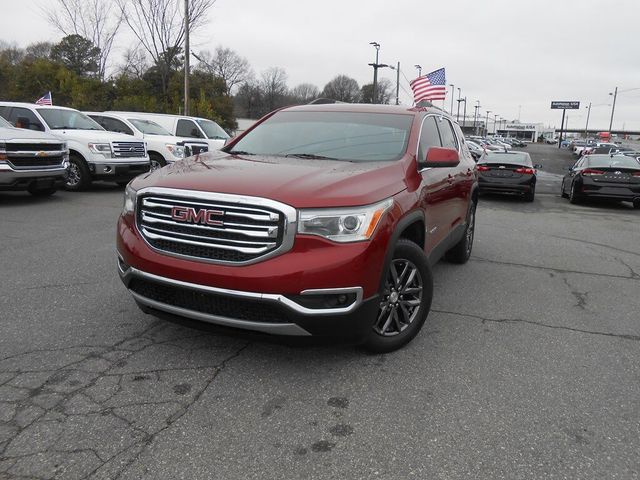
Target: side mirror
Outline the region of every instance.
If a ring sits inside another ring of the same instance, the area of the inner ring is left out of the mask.
[[[449,168],[457,166],[460,162],[458,151],[454,149],[437,147],[431,147],[427,152],[425,160],[419,164],[420,169],[425,168]]]

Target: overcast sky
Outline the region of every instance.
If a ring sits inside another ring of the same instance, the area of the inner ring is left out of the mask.
[[[524,122],[543,122],[559,128],[562,111],[549,110],[551,100],[576,100],[581,102],[581,110],[567,111],[569,128],[585,126],[588,103],[593,102],[589,127],[608,130],[614,87],[619,87],[613,128],[640,129],[640,44],[638,32],[640,0],[532,0],[527,2],[514,0],[382,1],[325,0],[321,2],[304,2],[300,0],[217,0],[209,15],[209,22],[194,39],[194,50],[211,50],[220,45],[230,48],[248,60],[257,75],[269,67],[281,67],[287,72],[289,88],[301,83],[312,83],[321,88],[337,74],[349,75],[361,85],[372,82],[372,68],[367,65],[375,60],[375,50],[368,42],[380,43],[380,63],[401,64],[401,104],[411,104],[407,79],[416,77],[415,64],[421,64],[425,73],[445,66],[448,82],[462,89],[462,96],[468,98],[468,114],[479,99],[483,117],[487,110],[509,120],[520,118]],[[36,3],[0,0],[0,39],[23,46],[36,41],[60,41],[61,35],[48,25]],[[123,28],[116,56],[131,42],[130,34]],[[381,68],[379,75],[395,83],[395,71]],[[449,95],[443,106],[450,108]]]

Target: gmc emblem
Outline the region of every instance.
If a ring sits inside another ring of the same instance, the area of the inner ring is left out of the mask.
[[[197,210],[191,207],[173,206],[171,213],[172,219],[181,222],[197,223],[206,225],[217,226],[223,226],[223,222],[220,220],[216,220],[215,217],[222,217],[225,213],[220,210],[215,210],[201,209]]]

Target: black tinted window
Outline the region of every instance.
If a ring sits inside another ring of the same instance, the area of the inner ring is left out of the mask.
[[[120,120],[108,117],[92,117],[106,130],[108,131],[126,134],[129,135],[133,135],[133,131],[123,122]]]
[[[531,159],[529,155],[525,153],[511,153],[491,152],[487,152],[481,159],[478,163],[481,164],[514,164],[532,167],[532,163]]]
[[[15,127],[39,131],[44,131],[44,128],[42,124],[31,110],[25,108],[13,107],[10,114],[9,120]]]
[[[458,150],[458,142],[454,133],[453,128],[450,122],[446,119],[442,118],[438,123],[442,142],[442,146],[445,148],[449,148]]]
[[[176,136],[191,138],[203,138],[202,134],[194,122],[190,120],[180,119],[177,124],[176,132]]]
[[[429,148],[434,147],[441,147],[442,145],[439,132],[436,123],[435,116],[430,116],[425,118],[422,127],[419,144],[418,153],[418,161],[424,161]]]

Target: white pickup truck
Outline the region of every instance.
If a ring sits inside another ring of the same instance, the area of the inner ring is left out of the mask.
[[[94,180],[111,181],[123,185],[139,174],[149,171],[150,163],[144,142],[133,139],[126,135],[106,131],[92,119],[74,109],[55,106],[45,106],[15,102],[0,102],[0,115],[17,127],[48,133],[67,143],[69,150],[69,166],[65,181],[65,188],[69,190],[80,190],[87,187]]]
[[[181,138],[174,136],[156,122],[148,119],[137,118],[131,115],[102,112],[83,112],[108,131],[122,133],[144,141],[146,145],[151,164],[151,171],[192,155],[208,151],[209,145],[205,140]]]
[[[105,113],[113,113],[121,116],[125,115],[129,118],[134,118],[147,119],[155,122],[163,127],[173,135],[183,138],[188,138],[192,140],[198,140],[206,142],[209,146],[209,151],[218,150],[224,146],[229,136],[218,124],[211,120],[199,117],[184,116],[178,115],[153,113],[131,112],[118,112],[113,111]]]
[[[0,117],[0,191],[13,191],[26,190],[34,196],[48,196],[54,193],[63,183],[67,171],[69,154],[66,143],[46,133],[25,130],[16,128]]]

